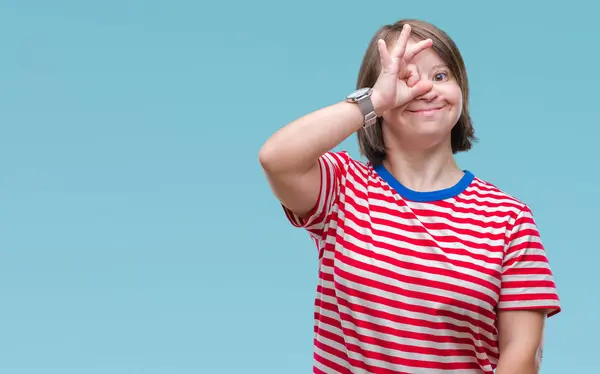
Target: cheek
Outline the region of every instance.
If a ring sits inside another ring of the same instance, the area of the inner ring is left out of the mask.
[[[447,102],[449,102],[452,106],[453,117],[457,120],[461,116],[463,108],[463,98],[461,88],[456,84],[445,87],[445,91],[443,95]]]
[[[449,84],[443,88],[443,97],[450,103],[455,106],[462,108],[462,92],[458,84]]]
[[[459,90],[458,93],[456,97],[456,102],[455,106],[458,113],[458,118],[461,115],[463,107],[463,101],[462,94]]]
[[[400,121],[401,123],[405,106],[401,107],[399,107],[386,111],[383,116],[384,121],[388,122],[395,123]]]
[[[457,106],[462,109],[463,103],[463,98],[462,93],[460,89],[458,89],[456,94],[457,96]]]
[[[459,88],[457,95],[457,106],[458,116],[459,118],[462,113],[463,107],[463,98],[462,93]]]

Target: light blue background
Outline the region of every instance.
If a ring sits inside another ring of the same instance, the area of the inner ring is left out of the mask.
[[[597,373],[598,309],[600,309],[598,229],[598,139],[600,135],[598,13],[591,1],[546,2],[508,1],[499,2],[383,1],[221,2],[125,0],[81,1],[0,1],[0,265],[0,374],[309,373],[312,365],[312,317],[316,280],[316,251],[305,233],[290,226],[267,186],[257,160],[257,151],[271,133],[296,117],[338,101],[354,88],[358,67],[368,41],[380,25],[408,17],[422,18],[441,26],[454,38],[466,59],[472,91],[471,111],[480,141],[472,151],[458,157],[460,165],[528,203],[535,213],[556,276],[564,311],[549,321],[543,373]],[[342,145],[359,158],[354,136]]]

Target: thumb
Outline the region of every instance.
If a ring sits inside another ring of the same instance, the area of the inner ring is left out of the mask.
[[[425,94],[431,90],[434,84],[430,81],[420,80],[420,81],[416,83],[413,87],[409,87],[409,92],[410,100]]]

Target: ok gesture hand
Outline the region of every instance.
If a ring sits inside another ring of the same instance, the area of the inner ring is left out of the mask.
[[[411,64],[413,58],[419,53],[432,46],[432,39],[426,39],[414,44],[409,49],[407,46],[411,31],[410,25],[404,25],[395,47],[389,52],[384,40],[378,40],[378,47],[381,63],[381,71],[377,81],[374,86],[372,98],[375,110],[379,116],[386,111],[406,104],[415,98],[428,92],[433,86],[432,82],[420,80],[416,67]]]

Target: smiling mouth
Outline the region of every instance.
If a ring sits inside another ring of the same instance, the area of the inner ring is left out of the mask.
[[[436,108],[432,108],[420,110],[407,110],[408,112],[416,114],[428,115],[433,114],[445,108],[447,106],[441,106],[443,107]]]

